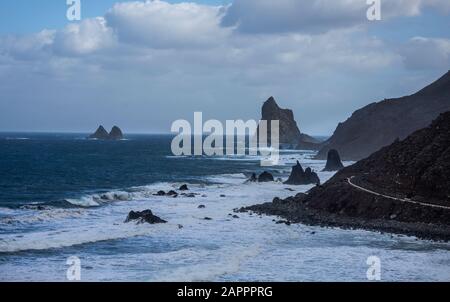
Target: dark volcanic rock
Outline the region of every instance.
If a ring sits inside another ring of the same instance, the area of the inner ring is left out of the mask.
[[[247,182],[257,182],[258,180],[257,175],[256,177],[256,173],[253,173],[249,179],[248,178]]]
[[[160,196],[164,196],[167,194],[165,192],[161,190],[162,191],[159,191],[155,194],[153,195]]]
[[[187,193],[182,193],[183,196],[187,198],[195,198],[196,196],[196,194],[194,193],[189,193],[185,194]]]
[[[111,130],[109,134],[109,139],[114,140],[119,140],[123,139],[123,134],[120,128],[116,126],[114,126]]]
[[[435,82],[415,94],[395,99],[390,99],[368,105],[365,107],[354,112],[350,118],[344,122],[338,125],[332,137],[325,142],[323,147],[317,155],[317,159],[326,159],[327,154],[330,149],[338,149],[343,160],[359,160],[367,157],[374,152],[385,146],[389,145],[394,142],[397,138],[403,139],[417,130],[427,126],[442,113],[450,110],[450,71]]]
[[[305,177],[308,183],[309,184],[313,184],[320,185],[320,179],[317,174],[309,167],[305,169]]]
[[[90,139],[94,139],[105,140],[109,139],[109,135],[108,133],[102,125],[100,125],[96,131],[95,132],[95,133],[89,136]]]
[[[273,97],[271,97],[263,104],[262,111],[262,116],[261,120],[267,120],[267,136],[268,142],[270,145],[271,129],[271,121],[275,120],[279,120],[279,142],[281,147],[292,148],[298,148],[300,144],[303,149],[313,149],[318,150],[319,148],[318,144],[319,142],[311,136],[301,133],[294,118],[293,110],[280,108]]]
[[[178,195],[179,194],[175,191],[171,190],[166,194],[169,196],[177,197]]]
[[[306,195],[301,195],[284,200],[246,208],[255,212],[281,216],[291,221],[330,226],[338,226],[386,231],[414,235],[425,238],[450,240],[450,111],[439,116],[428,128],[417,131],[402,141],[397,141],[351,166],[344,168],[322,186],[315,187]]]
[[[179,190],[181,191],[185,191],[189,190],[188,186],[186,184],[182,184],[184,185],[180,186]]]
[[[143,210],[145,211],[139,212],[131,211],[128,215],[125,221],[125,223],[127,223],[131,221],[136,221],[138,224],[143,223],[155,224],[160,223],[164,223],[168,222],[154,215],[153,214],[151,210]]]
[[[327,161],[325,169],[322,171],[338,171],[345,167],[344,166],[341,161],[338,151],[334,149],[332,149],[328,151]]]
[[[258,182],[273,182],[274,180],[274,179],[273,175],[266,171],[264,171],[264,172],[260,174],[258,178]]]
[[[123,139],[123,134],[121,130],[121,129],[116,126],[113,127],[110,133],[107,132],[103,126],[99,126],[95,133],[89,136],[90,139],[107,140],[118,140]]]
[[[275,222],[277,223],[275,224],[284,224],[288,226],[289,226],[292,224],[288,221],[284,220],[280,220]]]
[[[291,174],[285,184],[294,185],[320,184],[320,180],[317,174],[314,172],[309,168],[308,168],[304,171],[300,163],[297,160],[297,165],[293,166]]]

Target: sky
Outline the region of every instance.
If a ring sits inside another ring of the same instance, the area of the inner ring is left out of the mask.
[[[202,111],[204,119],[233,120],[259,119],[262,102],[273,95],[281,107],[292,109],[302,132],[314,135],[331,135],[338,123],[346,120],[355,110],[375,101],[411,94],[438,78],[450,69],[450,0],[381,0],[381,21],[367,21],[367,0],[259,0],[145,1],[81,0],[81,21],[68,21],[66,0],[1,0],[0,5],[0,131],[91,132],[100,124],[108,128],[118,124],[126,133],[169,133],[173,121],[180,119],[192,120],[194,111]]]

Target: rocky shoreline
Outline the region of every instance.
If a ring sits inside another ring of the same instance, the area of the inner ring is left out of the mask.
[[[241,209],[243,211],[252,211],[263,214],[280,216],[291,222],[299,222],[307,224],[356,228],[375,230],[412,235],[423,238],[449,241],[450,234],[450,111],[440,115],[431,125],[412,134],[402,141],[398,140],[389,146],[374,153],[369,157],[339,171],[325,184],[316,186],[306,194],[302,194],[282,200],[275,198],[273,202]]]
[[[295,201],[294,197],[283,200],[275,198],[273,202],[250,206],[234,210],[239,213],[252,212],[261,215],[275,216],[284,219],[291,224],[299,223],[312,226],[329,227],[336,227],[346,229],[359,229],[384,233],[388,233],[411,236],[423,239],[450,242],[450,226],[441,224],[435,224],[419,222],[403,222],[395,220],[381,219],[369,219],[362,217],[352,217],[344,215],[336,214],[311,208]]]

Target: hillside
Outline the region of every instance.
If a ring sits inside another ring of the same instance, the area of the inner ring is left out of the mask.
[[[315,187],[307,194],[301,194],[283,201],[277,200],[271,203],[248,208],[258,212],[285,217],[295,222],[343,226],[390,231],[446,240],[450,240],[450,112],[443,113],[429,126],[414,133],[402,141],[397,141],[353,165],[343,169],[322,186]]]
[[[327,154],[329,149],[334,149],[338,150],[344,160],[359,160],[368,156],[379,149],[392,143],[398,138],[403,139],[415,131],[425,127],[441,113],[450,110],[450,71],[435,82],[416,93],[412,95],[394,99],[390,99],[375,103],[370,104],[363,108],[354,112],[350,118],[344,122],[338,125],[332,137],[324,143],[323,147],[317,155],[317,159],[326,159]]]

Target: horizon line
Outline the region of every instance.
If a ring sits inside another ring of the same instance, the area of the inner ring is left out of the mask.
[[[35,130],[0,130],[0,134],[18,134],[22,133],[37,134],[80,134],[87,135],[92,134],[92,132],[86,131],[57,131]],[[123,132],[124,136],[129,135],[176,135],[176,133],[168,132],[148,132],[133,131],[129,132]],[[314,137],[328,137],[332,136],[332,134],[307,134]],[[202,134],[206,134],[208,133],[204,133]],[[196,135],[195,132],[194,135]]]

